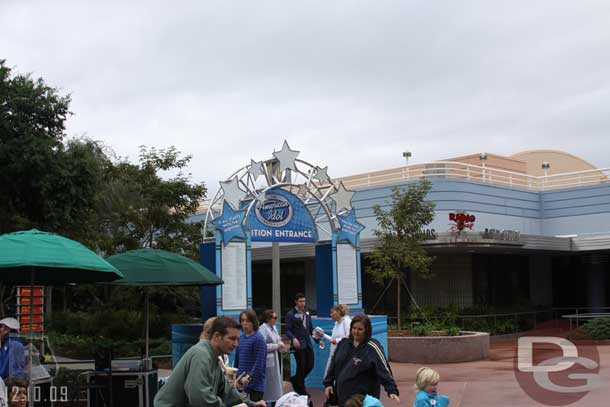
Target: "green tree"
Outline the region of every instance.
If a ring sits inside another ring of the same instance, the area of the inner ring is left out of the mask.
[[[30,76],[17,73],[7,66],[5,60],[0,60],[0,233],[35,228],[62,234],[82,241],[83,226],[94,211],[93,204],[102,179],[105,163],[103,154],[97,143],[87,140],[76,139],[64,142],[66,120],[70,113],[69,109],[70,97],[60,95],[57,89],[47,85],[42,79],[34,79]],[[13,301],[14,289],[10,286],[5,286],[0,283],[0,304]],[[0,315],[5,311],[0,306]]]
[[[187,222],[188,218],[196,213],[201,201],[206,195],[206,186],[202,183],[191,183],[190,175],[182,172],[193,157],[189,155],[183,157],[174,147],[163,149],[140,147],[140,164],[133,164],[123,160],[109,167],[103,188],[100,192],[97,207],[101,236],[98,241],[98,250],[107,255],[144,247],[151,247],[180,253],[193,258],[198,258],[198,244],[201,240],[200,224]],[[165,180],[161,175],[167,172],[178,172],[174,177]]]
[[[188,218],[197,212],[200,203],[207,193],[204,183],[195,184],[190,181],[190,175],[182,172],[191,160],[191,156],[183,156],[173,147],[165,149],[148,148],[141,146],[138,165],[125,160],[119,160],[106,168],[103,182],[95,201],[95,216],[89,217],[87,240],[92,248],[106,256],[117,253],[142,248],[154,248],[180,253],[197,261],[199,254],[199,244],[201,240],[201,224],[188,222]],[[120,309],[126,306],[137,309],[142,307],[142,294],[139,289],[126,287],[101,288],[93,285],[80,285],[65,293],[70,300],[70,309],[86,309],[105,307],[112,309]],[[161,309],[185,312],[191,315],[199,310],[199,297],[197,288],[156,287],[149,289],[151,302]],[[161,176],[165,172],[178,172],[168,180]]]
[[[183,172],[192,156],[183,156],[173,147],[159,150],[142,146],[138,165],[124,160],[112,160],[106,153],[107,149],[101,143],[87,139],[73,139],[65,141],[65,122],[69,114],[70,97],[60,95],[58,90],[31,76],[16,73],[0,59],[0,233],[33,228],[58,233],[79,241],[103,255],[144,247],[153,247],[181,253],[197,259],[200,236],[200,224],[187,222],[187,218],[195,213],[206,192],[204,184],[193,184]],[[86,304],[102,305],[111,298],[107,290],[82,286],[67,295]],[[0,305],[10,298],[12,287],[3,287],[0,281]],[[175,292],[159,294],[162,301]],[[169,179],[163,176],[168,173],[178,173]],[[68,305],[65,297],[62,305]],[[190,292],[185,297],[192,298]]]
[[[430,266],[435,258],[428,255],[421,245],[424,236],[421,230],[434,219],[434,203],[424,200],[431,188],[431,183],[425,180],[418,183],[409,185],[406,190],[394,188],[391,197],[390,209],[386,212],[378,205],[374,206],[373,210],[378,222],[378,229],[373,230],[378,239],[379,244],[369,256],[369,266],[366,270],[374,281],[380,284],[388,280],[396,282],[397,306],[398,329],[401,329],[401,288],[404,274],[407,269],[421,277],[426,278],[432,277]]]
[[[87,197],[82,195],[81,181],[65,164],[66,147],[61,143],[64,136],[66,118],[70,113],[68,108],[71,97],[58,95],[57,90],[45,84],[42,79],[33,80],[29,75],[14,74],[6,65],[4,59],[0,61],[0,233],[35,227],[48,230],[53,230],[72,221],[83,208],[83,203]]]

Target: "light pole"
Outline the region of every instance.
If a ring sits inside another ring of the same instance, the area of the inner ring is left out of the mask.
[[[550,168],[550,163],[546,162],[541,163],[541,167],[544,171],[544,178],[543,185],[545,186],[547,182],[548,171]]]
[[[481,152],[483,153],[480,153],[479,158],[481,163],[483,180],[485,183],[486,179],[486,176],[485,163],[487,159],[487,155],[485,152]]]
[[[410,151],[404,151],[402,154],[405,159],[406,163],[406,168],[403,168],[402,173],[404,179],[409,179],[410,177],[409,171],[408,164],[409,159],[411,156],[412,155]]]

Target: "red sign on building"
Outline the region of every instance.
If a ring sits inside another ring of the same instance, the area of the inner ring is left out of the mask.
[[[460,232],[466,228],[471,230],[473,229],[476,218],[475,216],[464,212],[449,213],[449,220],[455,223],[449,225],[452,232]]]

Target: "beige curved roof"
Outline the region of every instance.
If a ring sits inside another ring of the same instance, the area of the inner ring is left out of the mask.
[[[545,175],[542,163],[546,162],[550,164],[550,167],[547,171],[548,175],[554,174],[575,172],[596,169],[596,167],[581,158],[565,152],[557,150],[529,150],[514,154],[509,157],[526,163],[526,173],[536,176]]]

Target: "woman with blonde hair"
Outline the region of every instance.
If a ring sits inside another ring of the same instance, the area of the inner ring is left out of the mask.
[[[350,331],[351,317],[348,315],[349,311],[349,307],[344,304],[337,304],[332,307],[330,313],[331,318],[335,321],[331,335],[324,335],[324,338],[330,342],[331,346],[328,360],[326,366],[324,375],[326,375],[338,343],[343,339],[349,337]]]
[[[209,339],[209,332],[212,325],[216,317],[212,317],[208,319],[207,319],[204,324],[201,335],[200,336],[200,340]]]

